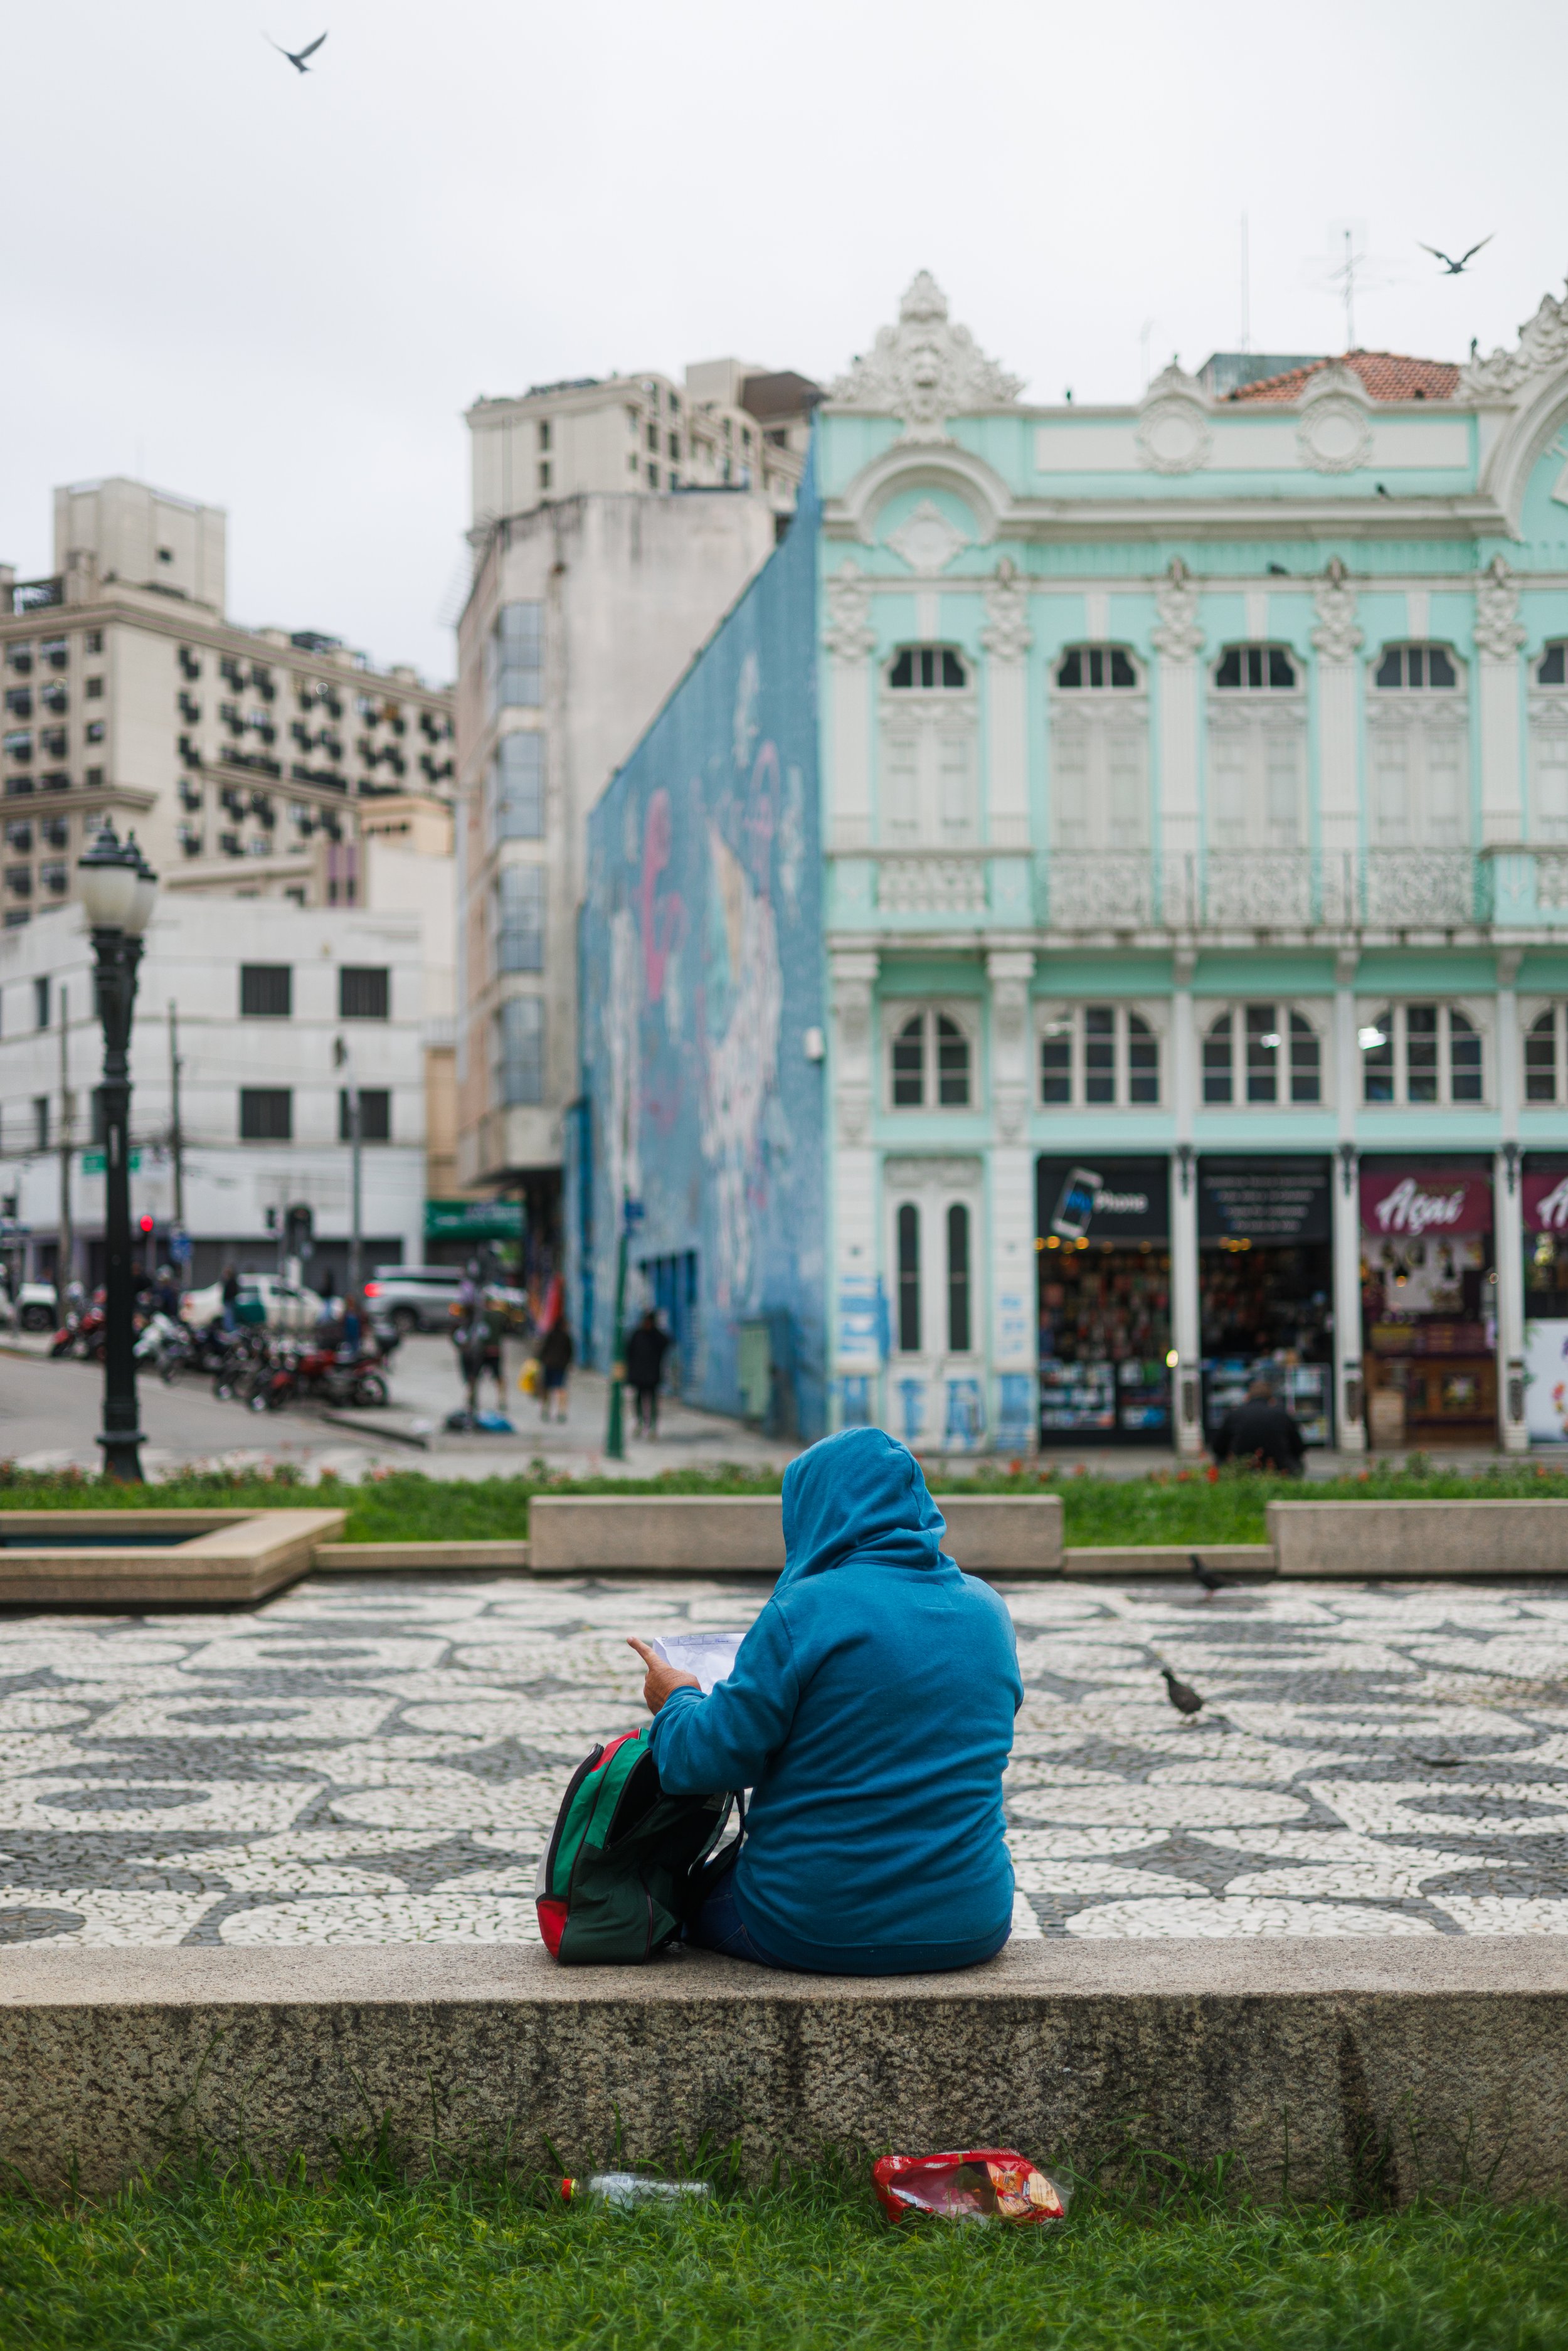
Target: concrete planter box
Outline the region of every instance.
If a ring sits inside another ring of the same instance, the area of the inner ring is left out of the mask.
[[[263,1598],[309,1571],[317,1547],[340,1535],[347,1521],[343,1510],[302,1509],[248,1511],[0,1511],[0,1603],[70,1607],[80,1604],[125,1606],[243,1604]]]
[[[536,1574],[575,1574],[600,1570],[699,1575],[737,1572],[779,1574],[785,1563],[779,1497],[538,1497],[530,1504],[529,1566]],[[1054,1494],[1029,1497],[950,1495],[936,1498],[947,1523],[946,1550],[966,1571],[985,1576],[1057,1574],[1062,1562],[1061,1502]]]
[[[1568,1574],[1568,1499],[1464,1499],[1269,1502],[1269,1531],[1281,1577],[1369,1579],[1499,1577]]]
[[[315,2170],[388,2119],[394,2147],[422,2168],[434,2140],[450,2157],[508,2147],[518,2166],[540,2162],[546,2136],[575,2171],[619,2149],[632,2162],[658,2157],[676,2141],[740,2142],[752,2174],[846,2138],[905,2151],[996,2142],[1088,2165],[1125,2137],[1200,2162],[1238,2151],[1262,2197],[1288,2185],[1302,2195],[1375,2178],[1397,2197],[1466,2175],[1500,2196],[1562,2195],[1568,2187],[1568,1938],[1531,1936],[1026,1943],[957,1976],[866,1980],[771,1973],[696,1952],[628,1970],[560,1970],[536,1947],[337,1947],[279,1952],[194,1949],[65,1949],[40,1944],[0,1949],[0,2158],[44,2190],[57,2191],[75,2161],[83,2189],[99,2195],[165,2154],[202,2148],[275,2165],[301,2151]]]

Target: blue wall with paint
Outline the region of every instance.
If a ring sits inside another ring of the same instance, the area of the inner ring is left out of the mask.
[[[743,1411],[742,1357],[756,1370],[764,1326],[772,1374],[768,1420],[810,1440],[825,1427],[823,1064],[806,1058],[806,1033],[823,1025],[816,661],[817,499],[810,470],[789,535],[702,651],[591,816],[587,889],[580,933],[583,1106],[577,1128],[575,1301],[592,1361],[610,1361],[622,1198],[642,1204],[630,1240],[629,1313],[655,1291],[680,1343],[684,1391],[692,1402],[731,1415]]]

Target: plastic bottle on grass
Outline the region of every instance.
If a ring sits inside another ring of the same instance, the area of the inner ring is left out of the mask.
[[[894,2222],[909,2210],[960,2220],[998,2220],[1026,2224],[1058,2220],[1066,2217],[1068,2192],[1027,2158],[1010,2150],[986,2148],[915,2158],[888,2156],[873,2166],[873,2184],[880,2200]]]
[[[712,2194],[708,2182],[696,2180],[666,2181],[623,2171],[591,2175],[586,2181],[563,2177],[559,2185],[564,2201],[582,2200],[621,2209],[644,2205],[668,2205],[685,2199],[706,2199]]]

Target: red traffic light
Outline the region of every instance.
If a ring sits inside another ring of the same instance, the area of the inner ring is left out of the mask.
[[[154,1229],[154,1218],[150,1215],[143,1214],[139,1220],[140,1231],[144,1238],[151,1236]]]

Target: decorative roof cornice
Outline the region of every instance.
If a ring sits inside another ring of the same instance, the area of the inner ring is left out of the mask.
[[[1568,360],[1568,292],[1561,301],[1545,293],[1534,316],[1521,326],[1519,345],[1511,351],[1499,347],[1485,360],[1480,359],[1473,343],[1469,361],[1460,371],[1458,388],[1461,397],[1511,396],[1533,376]]]
[[[880,329],[872,352],[860,358],[831,386],[830,400],[841,407],[894,415],[903,423],[904,442],[937,442],[948,440],[947,421],[956,414],[1015,404],[1023,384],[979,350],[967,329],[950,323],[946,298],[928,272],[918,273],[903,298],[897,325]]]

